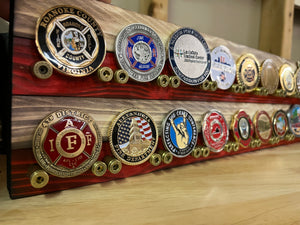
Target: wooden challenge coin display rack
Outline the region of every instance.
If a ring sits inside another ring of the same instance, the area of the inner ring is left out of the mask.
[[[285,127],[283,133],[274,133],[271,118],[272,113],[282,110],[283,120],[291,105],[299,104],[294,75],[296,64],[282,58],[208,35],[200,34],[191,28],[181,28],[175,25],[96,1],[83,4],[81,0],[49,1],[33,1],[17,0],[14,7],[12,63],[11,149],[8,159],[8,188],[12,198],[17,198],[68,189],[85,185],[113,180],[196,162],[297,142],[298,138],[287,132],[288,121],[284,120]],[[289,93],[284,80],[270,95],[260,76],[260,66],[265,59],[271,59],[277,69],[287,63],[292,71],[293,93]],[[214,62],[224,63],[232,53],[220,81],[213,76]],[[233,78],[225,73],[235,73]],[[246,61],[247,66],[240,71]],[[246,75],[237,76],[245,71]],[[213,58],[216,53],[217,59]]]

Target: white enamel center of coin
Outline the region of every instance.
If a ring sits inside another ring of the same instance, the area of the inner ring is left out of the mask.
[[[146,43],[142,41],[138,41],[140,42],[135,43],[133,47],[133,54],[135,59],[139,62],[143,64],[150,62],[151,58],[151,50],[150,46]]]
[[[73,54],[79,54],[83,52],[86,48],[86,46],[87,42],[85,36],[78,30],[74,28],[69,28],[65,30],[62,35],[62,43],[65,49],[67,49],[67,51],[72,53]]]
[[[178,68],[185,75],[190,78],[197,78],[202,75],[207,65],[207,55],[205,49],[199,40],[195,37],[191,35],[187,34],[179,37],[176,42],[174,48],[174,58]]]

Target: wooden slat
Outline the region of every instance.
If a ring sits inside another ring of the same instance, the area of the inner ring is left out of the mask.
[[[261,17],[260,34],[259,49],[268,52],[278,55],[285,58],[289,59],[291,58],[292,42],[293,27],[294,9],[294,0],[262,0]]]

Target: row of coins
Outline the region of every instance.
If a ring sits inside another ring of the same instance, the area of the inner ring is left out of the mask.
[[[230,129],[235,140],[228,142],[229,134],[229,128],[223,114],[216,110],[211,110],[204,114],[201,120],[201,129],[202,137],[198,140],[198,131],[195,119],[186,109],[175,109],[169,112],[162,123],[162,132],[161,137],[165,150],[156,151],[158,144],[159,136],[155,122],[149,114],[136,109],[129,109],[122,112],[112,121],[108,134],[112,155],[108,155],[104,158],[104,162],[97,161],[101,152],[102,142],[102,136],[94,120],[87,114],[78,110],[62,109],[54,112],[44,118],[38,126],[33,137],[33,153],[38,163],[46,172],[58,177],[73,177],[81,174],[91,168],[94,174],[98,176],[104,175],[106,169],[113,173],[118,173],[122,167],[122,163],[131,166],[141,164],[149,160],[152,165],[158,166],[161,162],[170,163],[173,157],[181,158],[191,155],[196,158],[202,156],[207,157],[211,151],[217,153],[223,151],[238,151],[239,147],[258,147],[263,143],[277,144],[281,139],[292,140],[295,136],[300,138],[300,105],[293,105],[287,113],[281,110],[274,113],[272,118],[264,111],[259,111],[254,115],[253,122],[244,110],[240,110],[232,116]],[[196,144],[200,142],[204,143],[202,147]],[[33,179],[33,182],[38,183],[38,179]],[[291,134],[286,133],[290,130]]]
[[[224,46],[218,46],[211,51],[203,36],[195,30],[190,28],[181,28],[175,31],[170,37],[166,54],[165,47],[157,33],[151,28],[143,24],[130,24],[122,29],[117,36],[115,42],[115,54],[120,67],[126,72],[131,79],[140,82],[148,82],[157,78],[162,72],[167,57],[174,73],[181,81],[189,85],[201,85],[209,78],[216,83],[216,87],[225,90],[230,88],[236,80],[239,86],[244,86],[246,92],[256,91],[263,94],[292,95],[299,91],[300,83],[299,69],[294,73],[290,65],[284,63],[278,71],[277,67],[271,59],[267,59],[260,65],[254,54],[246,54],[241,56],[236,63],[229,49]],[[40,53],[51,66],[60,72],[75,77],[79,77],[91,74],[97,71],[104,59],[106,54],[104,35],[98,23],[86,12],[73,6],[57,6],[46,11],[37,21],[36,40],[37,47]],[[50,74],[35,68],[35,72],[45,78]],[[275,92],[280,85],[283,91]],[[260,82],[263,88],[257,89]],[[234,86],[232,90],[239,90]]]

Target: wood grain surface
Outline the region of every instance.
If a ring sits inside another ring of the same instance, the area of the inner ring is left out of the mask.
[[[217,224],[224,225],[231,224],[244,225],[269,224],[276,225],[300,223],[300,191],[300,163],[300,144],[286,145],[267,150],[250,153],[184,166],[178,168],[159,171],[147,174],[90,186],[22,199],[11,200],[5,187],[5,157],[0,154],[0,225],[41,224],[71,224],[125,224],[136,225],[163,224]]]

